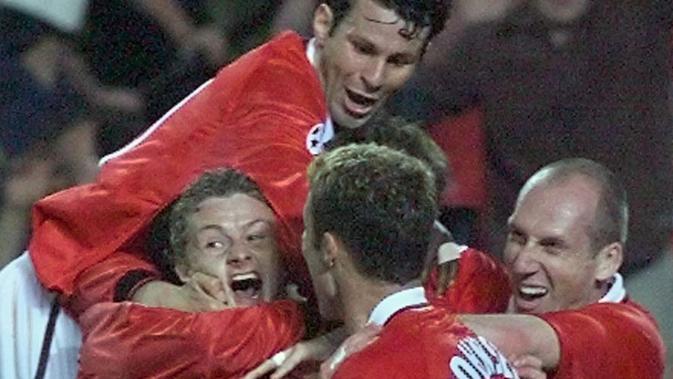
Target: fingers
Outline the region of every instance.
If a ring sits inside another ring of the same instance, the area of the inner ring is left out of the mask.
[[[297,285],[293,283],[290,283],[286,285],[286,294],[287,298],[296,302],[301,303],[305,303],[309,300],[308,299],[300,294],[299,290]]]
[[[190,281],[197,287],[211,297],[216,299],[224,303],[228,303],[226,293],[221,280],[217,277],[200,272],[194,272],[190,277]]]
[[[276,370],[270,377],[270,379],[279,379],[284,377],[288,374],[302,362],[305,360],[305,350],[295,347],[288,349],[286,354],[283,360],[279,361],[280,363]]]
[[[191,278],[183,285],[184,289],[190,293],[189,298],[191,303],[189,306],[192,310],[201,311],[214,311],[224,309],[227,305],[227,304],[217,299],[206,292],[201,285],[192,278]]]
[[[270,359],[268,359],[256,368],[245,375],[242,379],[256,379],[262,377],[273,370],[277,367],[275,362]]]
[[[521,379],[544,379],[547,377],[545,373],[542,368],[542,360],[537,357],[530,355],[525,355],[511,360],[512,364],[517,371]]]
[[[284,377],[305,360],[307,355],[306,349],[298,347],[301,343],[276,354],[265,361],[259,366],[244,376],[244,379],[255,379],[263,376],[273,371],[275,372],[270,377],[270,379],[279,379]]]
[[[437,295],[440,296],[444,295],[444,294],[451,284],[455,277],[457,273],[458,267],[458,261],[452,261],[440,264],[437,267],[438,274],[437,285]]]

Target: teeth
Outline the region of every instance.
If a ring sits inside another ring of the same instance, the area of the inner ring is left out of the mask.
[[[519,290],[523,295],[530,296],[541,296],[546,294],[547,293],[547,289],[543,287],[542,287],[520,286]]]
[[[231,279],[233,281],[239,281],[253,279],[258,279],[258,275],[255,273],[248,273],[244,274],[237,274],[232,276]]]

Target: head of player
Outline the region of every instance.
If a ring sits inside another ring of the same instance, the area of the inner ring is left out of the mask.
[[[505,262],[511,275],[513,287],[513,311],[524,313],[539,313],[578,308],[599,301],[608,291],[622,262],[628,227],[628,207],[625,190],[614,174],[602,165],[590,160],[574,158],[555,162],[542,168],[529,179],[520,192],[513,213],[508,221],[509,232],[504,254]]]
[[[314,12],[313,29],[317,54],[316,64],[325,94],[329,112],[336,125],[346,128],[359,128],[384,104],[386,100],[410,78],[421,58],[431,38],[443,28],[449,12],[450,0],[325,0]]]
[[[276,217],[256,184],[242,173],[231,169],[224,169],[205,173],[183,193],[171,208],[168,216],[170,240],[168,259],[180,279],[186,282],[195,271],[219,278],[232,296],[237,306],[249,306],[272,300],[278,296],[283,283],[283,267],[275,239]]]
[[[428,247],[430,232],[437,213],[436,194],[434,176],[424,163],[401,152],[373,144],[354,144],[335,149],[316,158],[309,168],[310,193],[304,211],[305,229],[303,243],[304,254],[313,279],[326,277],[331,285],[315,286],[321,312],[326,317],[334,317],[332,309],[341,309],[343,313],[337,316],[344,319],[346,327],[352,331],[364,325],[373,307],[385,297],[410,285],[417,285]]]

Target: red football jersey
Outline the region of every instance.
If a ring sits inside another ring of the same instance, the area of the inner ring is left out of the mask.
[[[309,136],[325,132],[326,109],[319,77],[307,57],[306,44],[296,33],[285,33],[247,54],[221,70],[215,78],[205,84],[168,113],[134,143],[106,163],[94,183],[63,191],[38,202],[33,211],[33,237],[30,244],[30,253],[39,279],[47,288],[62,294],[75,315],[97,302],[111,301],[114,286],[128,270],[150,266],[123,252],[142,251],[144,235],[155,216],[206,170],[223,167],[236,168],[248,175],[260,186],[280,221],[280,238],[288,265],[300,273],[293,277],[309,279],[300,251],[300,237],[303,229],[301,215],[308,188],[305,171],[312,157]]]
[[[466,326],[456,320],[456,316],[439,307],[428,305],[420,287],[399,292],[388,297],[378,304],[372,313],[370,321],[383,326],[378,338],[362,350],[346,358],[335,371],[334,379],[369,379],[384,378],[388,379],[483,378],[518,378],[517,374],[503,355],[494,345],[485,339],[476,335]]]
[[[168,309],[148,307],[127,302],[97,304],[82,314],[79,321],[83,331],[83,343],[80,353],[80,378],[240,378],[272,355],[298,342],[303,332],[303,318],[296,304],[287,300],[258,306],[228,309],[216,312],[188,313]]]
[[[664,353],[665,349],[655,321],[645,310],[635,303],[627,300],[618,303],[608,302],[595,303],[580,309],[556,312],[540,316],[556,330],[561,346],[561,361],[559,366],[550,377],[557,379],[587,378],[596,379],[606,379],[621,378],[625,379],[648,378],[663,378],[665,357]]]

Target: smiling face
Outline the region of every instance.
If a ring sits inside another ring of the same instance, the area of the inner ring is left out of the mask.
[[[597,284],[612,275],[605,273],[601,264],[605,254],[593,247],[590,232],[599,198],[596,186],[586,178],[577,176],[563,182],[546,185],[540,184],[532,187],[520,197],[509,222],[509,233],[505,251],[505,263],[511,275],[513,288],[513,303],[516,312],[527,313],[538,313],[577,308],[599,300],[603,294],[603,288]]]
[[[276,220],[274,214],[266,204],[248,195],[238,193],[227,197],[211,197],[200,202],[195,212],[187,218],[187,243],[185,247],[185,262],[176,264],[176,270],[184,281],[192,272],[201,272],[215,276],[232,289],[237,306],[249,306],[273,300],[278,294],[281,284],[281,273],[282,267],[275,240],[274,232]]]
[[[409,79],[421,58],[429,33],[429,27],[410,36],[404,33],[409,25],[393,10],[386,8],[373,0],[355,0],[347,15],[335,27],[331,9],[323,3],[316,11],[314,22],[314,33],[319,53],[319,71],[330,114],[335,124],[348,128],[357,128],[363,125],[385,102],[398,89]]]

